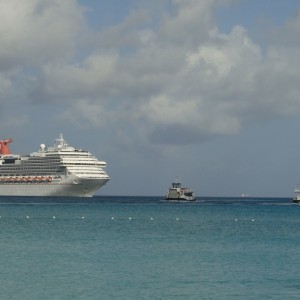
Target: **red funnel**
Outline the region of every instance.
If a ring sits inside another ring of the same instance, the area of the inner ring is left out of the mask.
[[[0,154],[9,154],[11,153],[9,148],[7,144],[12,142],[14,140],[10,139],[5,139],[7,140],[0,140]]]

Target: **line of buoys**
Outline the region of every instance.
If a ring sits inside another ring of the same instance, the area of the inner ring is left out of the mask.
[[[246,221],[248,220],[242,220],[235,218],[234,220],[235,222],[242,221]],[[250,219],[249,221],[254,222],[255,222],[255,221],[254,217],[253,219]],[[150,217],[149,220],[152,221],[155,219],[152,217]],[[178,217],[177,216],[175,220],[178,221],[181,219]],[[114,220],[115,220],[115,217],[113,216],[109,219]],[[128,217],[128,220],[133,220],[133,218],[132,217]],[[82,216],[79,218],[84,219],[85,219],[85,216]],[[52,216],[52,219],[56,219],[56,216]],[[26,218],[29,219],[30,219],[30,216],[27,215]],[[0,216],[0,220],[2,217],[3,216]],[[119,219],[122,220],[122,218]]]
[[[29,219],[32,218],[28,215],[26,215],[26,219]],[[50,217],[53,219],[56,219],[56,216],[54,215]],[[115,220],[115,217],[113,216],[109,218],[112,220]],[[133,217],[128,217],[128,220],[133,220]],[[149,220],[152,221],[155,219],[152,217],[150,217]],[[85,216],[81,216],[80,219],[85,219]],[[180,219],[178,217],[174,220],[179,221]],[[0,220],[2,217],[3,216],[0,216]],[[119,219],[122,220],[122,219],[125,220],[122,218]],[[235,219],[236,221],[238,220],[236,219]],[[251,220],[254,221],[254,219]]]

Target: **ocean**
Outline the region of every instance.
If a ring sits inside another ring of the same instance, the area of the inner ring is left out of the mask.
[[[300,299],[300,205],[292,204],[291,199],[263,198],[200,198],[196,202],[186,203],[167,202],[158,197],[112,197],[98,196],[90,199],[72,198],[0,197],[0,299],[187,299]]]

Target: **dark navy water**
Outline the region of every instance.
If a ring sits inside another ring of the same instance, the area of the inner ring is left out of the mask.
[[[215,299],[300,299],[300,206],[291,203],[291,199],[251,198],[202,198],[192,203],[169,203],[157,197],[95,197],[91,199],[61,198],[34,198],[0,197],[0,299]]]

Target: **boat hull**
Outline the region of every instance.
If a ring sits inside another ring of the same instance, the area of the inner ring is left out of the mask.
[[[183,197],[185,198],[181,197],[183,198],[165,198],[165,200],[172,201],[182,201],[187,202],[194,201],[197,199],[193,197]]]
[[[0,183],[0,196],[57,196],[80,197],[92,197],[100,187],[102,187],[109,179],[85,179],[76,177],[78,179],[69,178],[60,182],[42,183]]]
[[[167,194],[165,199],[167,200],[176,201],[195,201],[195,199],[194,192],[185,188],[182,189],[181,187],[173,187],[175,188],[170,188]],[[173,184],[177,185],[180,183],[173,183]]]

